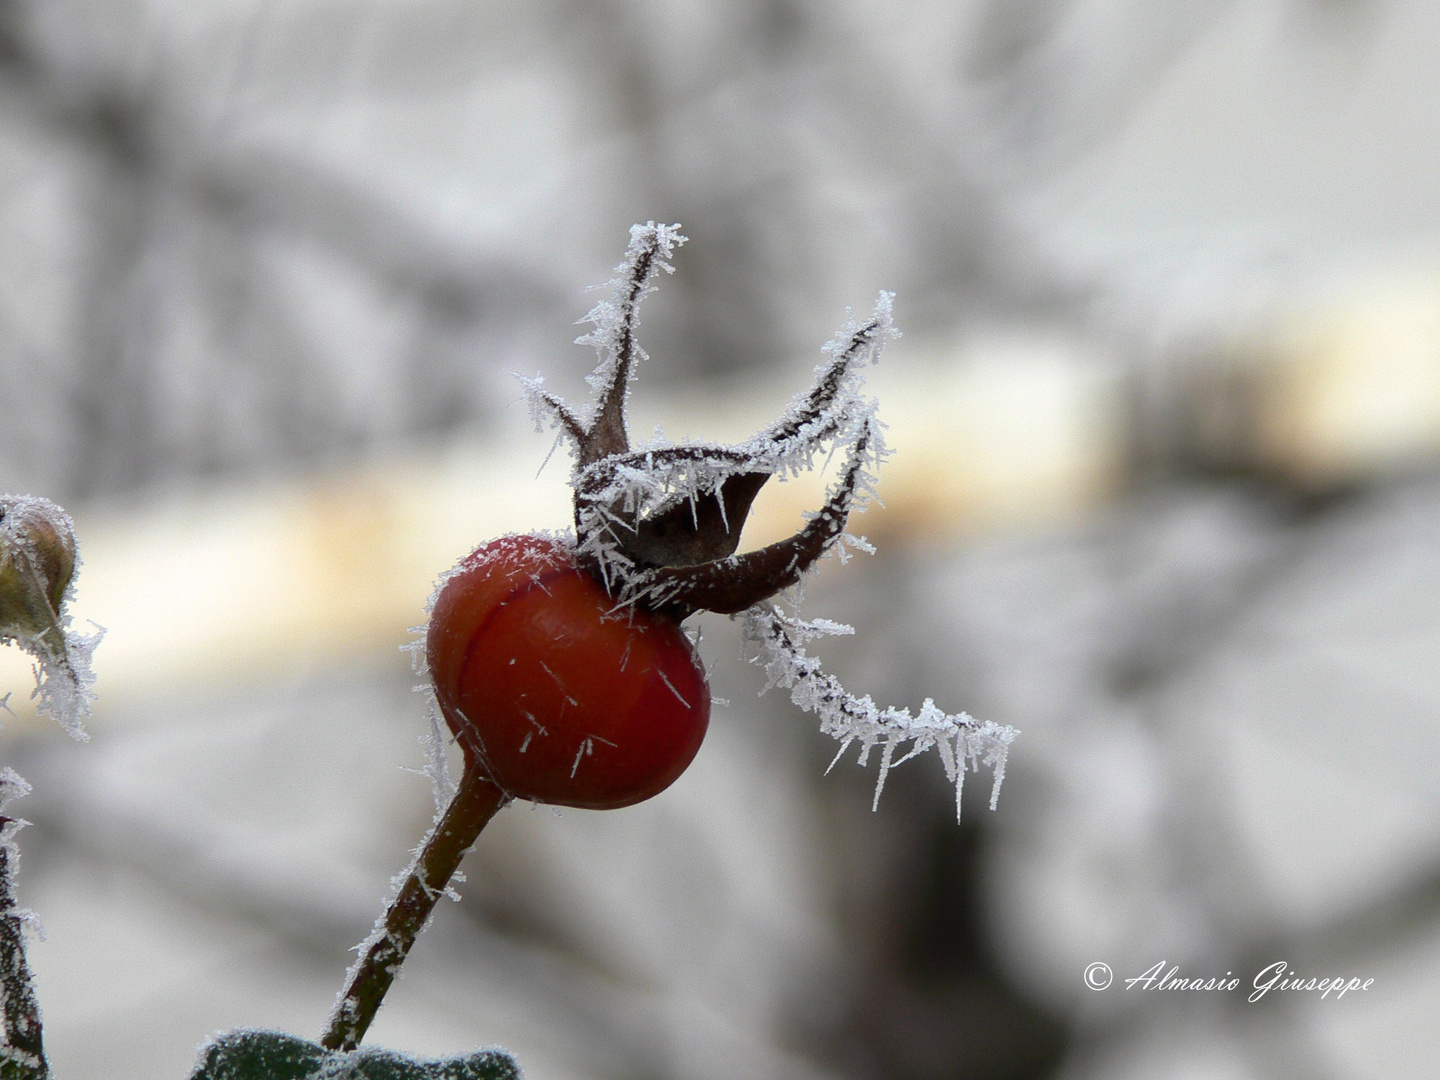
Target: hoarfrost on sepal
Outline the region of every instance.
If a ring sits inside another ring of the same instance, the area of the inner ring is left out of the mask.
[[[639,324],[636,310],[644,297],[656,289],[655,280],[659,273],[673,273],[674,268],[670,261],[676,249],[689,239],[679,232],[680,226],[650,223],[632,225],[625,259],[615,267],[615,276],[608,284],[612,298],[598,302],[581,322],[590,322],[595,329],[575,339],[577,344],[594,346],[599,356],[599,364],[586,379],[597,395],[597,408],[603,404],[599,399],[616,381],[616,367],[627,364],[628,370],[623,373],[624,384],[634,377],[632,358],[643,359],[645,355],[634,342],[633,335]]]
[[[768,682],[762,692],[777,686],[788,690],[796,707],[819,715],[821,730],[842,743],[830,767],[835,765],[854,742],[860,744],[858,763],[865,766],[872,748],[881,747],[881,758],[872,808],[876,807],[890,769],[932,748],[938,752],[948,779],[955,785],[957,820],[960,815],[965,768],[991,767],[995,777],[989,806],[996,809],[1009,746],[1020,732],[1012,727],[977,721],[966,713],[946,714],[927,697],[917,717],[907,709],[879,708],[869,696],[857,697],[847,692],[834,676],[823,673],[818,660],[807,655],[803,645],[823,635],[853,632],[852,628],[824,620],[805,621],[786,615],[767,603],[744,612],[744,638],[760,645],[758,660],[765,668]]]

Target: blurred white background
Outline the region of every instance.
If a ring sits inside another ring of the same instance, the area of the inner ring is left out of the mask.
[[[965,3],[783,0],[205,0],[0,0],[0,486],[65,503],[82,537],[77,617],[106,625],[91,743],[78,746],[27,714],[24,659],[5,656],[0,758],[31,781],[19,892],[48,933],[31,947],[52,1061],[61,1078],[182,1078],[211,1032],[264,1024],[318,1037],[349,958],[433,812],[420,743],[428,724],[402,652],[437,573],[497,532],[567,525],[566,467],[516,406],[518,371],[579,399],[593,354],[570,343],[636,220],[680,221],[691,240],[645,313],[635,431],[734,439],[756,429],[800,390],[845,311],[893,288],[902,338],[871,377],[894,449],[877,506],[855,523],[880,552],[819,573],[803,609],[858,627],[823,653],[852,690],[913,708],[924,698],[1022,729],[998,812],[974,782],[960,826],[939,766],[922,760],[897,772],[871,815],[872,771],[826,766],[834,748],[749,665],[727,620],[702,623],[717,708],[703,753],[676,786],[644,806],[608,813],[508,808],[469,857],[463,903],[443,907],[377,1020],[369,1041],[432,1055],[503,1044],[533,1079],[799,1077],[869,1080],[1428,1077],[1440,1052],[1440,618],[1440,9],[1417,0],[969,0]],[[1292,991],[1247,1003],[1249,979],[1277,959],[1304,975],[1374,978],[1342,1001]],[[792,532],[822,486],[797,480],[766,491],[746,543]],[[1160,960],[1192,978],[1237,974],[1245,990],[1187,995],[1122,987]],[[1118,982],[1097,994],[1081,978],[1091,961],[1108,961]]]

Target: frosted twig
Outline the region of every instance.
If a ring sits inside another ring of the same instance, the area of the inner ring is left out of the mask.
[[[463,773],[458,790],[416,854],[408,871],[397,878],[398,888],[368,937],[357,947],[360,955],[348,971],[344,987],[338,996],[321,1045],[332,1050],[352,1051],[363,1037],[420,930],[424,927],[440,895],[455,895],[448,886],[463,857],[493,815],[510,799],[478,770],[467,768]]]
[[[17,908],[13,890],[13,878],[19,862],[19,850],[13,836],[25,823],[17,819],[0,816],[0,995],[0,1021],[3,1025],[3,1041],[0,1045],[0,1075],[23,1077],[42,1080],[50,1075],[44,1052],[41,1020],[25,952],[24,933],[33,916],[30,912]],[[9,767],[0,769],[0,810],[12,799],[22,797],[30,791],[29,785]]]

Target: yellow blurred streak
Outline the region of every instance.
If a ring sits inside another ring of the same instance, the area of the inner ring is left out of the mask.
[[[1440,455],[1440,271],[1394,274],[1374,279],[1288,317],[1263,352],[1257,387],[1257,449],[1260,462],[1305,487],[1329,486],[1409,467]]]
[[[75,515],[83,560],[73,610],[77,627],[90,620],[106,627],[107,636],[95,654],[97,718],[103,718],[105,704],[178,685],[278,679],[333,657],[397,647],[410,639],[408,628],[423,621],[423,607],[437,576],[483,539],[503,532],[567,526],[569,513],[562,465],[535,479],[545,446],[515,448],[467,447],[441,457],[413,457],[309,479],[171,496],[135,509],[98,509]],[[12,648],[0,656],[0,688],[15,691],[10,706],[23,716],[31,680],[27,658]]]
[[[171,495],[134,508],[95,508],[75,514],[83,560],[73,612],[78,627],[90,619],[108,629],[96,655],[97,723],[104,723],[107,703],[133,702],[173,687],[278,681],[307,668],[348,656],[382,654],[409,641],[438,575],[480,542],[505,532],[569,528],[568,457],[560,450],[541,476],[535,475],[550,448],[550,437],[532,435],[507,443],[460,446],[449,452],[370,463],[320,477]],[[1113,490],[1120,470],[1119,408],[1114,375],[1056,346],[1010,342],[892,362],[870,373],[894,455],[881,471],[882,506],[854,519],[851,529],[886,542],[957,537],[982,529],[1048,522],[1074,513]],[[671,433],[734,441],[752,434],[781,410],[794,390],[777,384],[663,398],[637,411],[636,433],[644,433],[647,413],[663,416]],[[788,536],[823,502],[825,477],[810,475],[767,485],[745,532],[746,549]],[[27,659],[13,648],[0,654],[0,692],[14,690],[11,706],[23,716],[31,678]]]
[[[1125,479],[1127,415],[1120,368],[1080,343],[1058,336],[997,333],[963,342],[898,343],[877,366],[865,371],[867,393],[877,398],[891,456],[880,470],[879,503],[852,519],[850,531],[897,542],[951,542],[994,530],[1041,528],[1072,520],[1112,496]],[[650,406],[637,402],[635,431],[645,433],[657,418],[665,421],[666,433],[739,441],[775,418],[801,386],[789,377]],[[766,485],[745,532],[744,547],[760,546],[788,536],[803,524],[803,513],[818,509],[844,460],[838,456],[822,471]],[[714,416],[716,402],[742,403]]]
[[[886,507],[866,516],[865,527],[878,535],[951,540],[990,531],[1043,528],[1075,519],[1114,494],[1124,479],[1126,439],[1125,403],[1119,368],[1065,339],[995,338],[974,342],[954,360],[878,369],[872,379],[895,456],[881,472],[880,496]]]
[[[1220,355],[1200,357],[1189,378],[1189,393],[1182,403],[1189,451],[1202,463],[1259,472],[1303,491],[1320,492],[1431,466],[1440,458],[1440,267],[1390,268],[1331,282],[1326,288],[1277,303],[1262,326],[1250,325],[1221,347]]]

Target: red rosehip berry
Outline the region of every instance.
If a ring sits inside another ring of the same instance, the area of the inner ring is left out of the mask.
[[[560,805],[594,809],[618,808],[645,800],[669,786],[694,759],[708,726],[710,695],[704,671],[689,639],[671,617],[618,604],[578,565],[569,546],[548,537],[515,534],[486,543],[461,562],[442,587],[433,608],[426,638],[427,661],[442,713],[468,760],[510,796]]]

